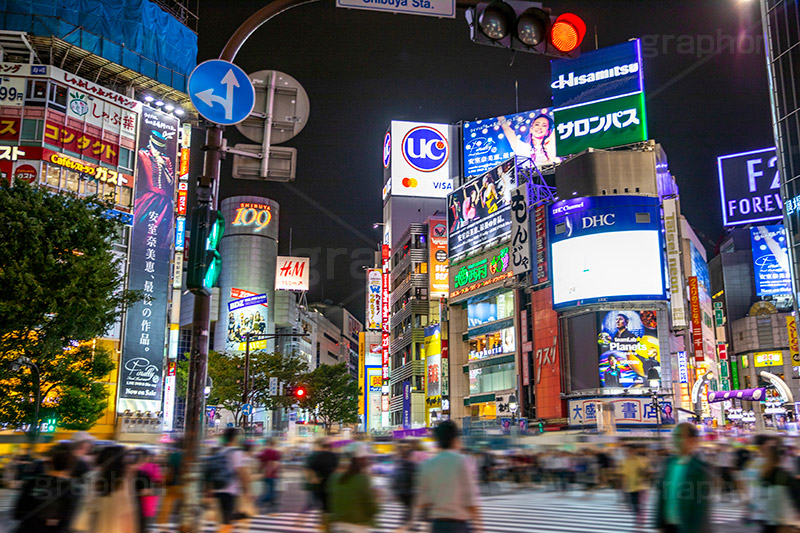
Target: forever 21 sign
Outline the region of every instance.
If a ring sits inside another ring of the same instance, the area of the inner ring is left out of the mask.
[[[718,157],[718,167],[724,226],[732,226],[781,219],[783,206],[780,191],[780,178],[775,147],[765,149]]]

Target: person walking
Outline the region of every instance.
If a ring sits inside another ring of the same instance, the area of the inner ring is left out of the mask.
[[[753,492],[756,505],[761,511],[760,517],[761,529],[762,533],[776,533],[783,530],[784,526],[795,523],[793,505],[791,493],[791,475],[781,465],[783,450],[778,439],[771,439],[764,444],[761,451],[763,460],[758,473],[758,485]]]
[[[97,463],[99,471],[86,496],[85,504],[76,522],[72,527],[74,531],[90,533],[136,533],[138,520],[137,504],[134,499],[133,481],[135,457],[128,449],[120,445],[104,447],[99,453]]]
[[[620,471],[622,488],[625,493],[626,498],[636,518],[640,518],[642,494],[647,490],[648,468],[648,463],[635,446],[629,446],[627,449],[627,457],[622,463]]]
[[[14,509],[14,519],[20,521],[17,531],[21,533],[68,533],[79,504],[78,492],[75,488],[75,483],[71,477],[74,460],[70,447],[66,444],[58,444],[50,451],[47,472],[40,474],[24,483]]]
[[[134,490],[136,494],[138,502],[138,529],[139,533],[146,533],[148,525],[156,515],[159,497],[158,490],[163,483],[163,478],[160,467],[154,462],[153,454],[149,451],[145,449],[136,450],[137,459],[134,476]]]
[[[264,491],[258,502],[259,507],[266,513],[277,511],[277,505],[278,501],[276,488],[280,472],[280,462],[281,456],[278,450],[274,439],[269,439],[265,447],[258,456],[259,463],[264,486]]]
[[[312,496],[313,502],[322,509],[323,525],[326,519],[325,517],[329,511],[327,488],[327,483],[330,477],[338,468],[339,460],[338,456],[332,451],[330,443],[326,438],[317,442],[317,450],[312,453],[308,458],[306,464],[306,475],[308,486]]]
[[[161,505],[157,519],[157,524],[167,524],[173,511],[175,504],[182,502],[182,492],[183,488],[182,479],[183,462],[182,441],[176,441],[173,448],[166,455],[165,490]]]
[[[711,531],[710,518],[710,501],[711,491],[710,468],[695,455],[699,440],[697,427],[690,423],[685,422],[677,425],[673,432],[674,443],[678,454],[667,460],[661,479],[658,484],[658,493],[655,516],[657,529],[665,533],[704,533]]]
[[[216,499],[219,505],[221,522],[220,533],[229,533],[233,531],[237,498],[249,496],[250,479],[244,451],[238,447],[240,431],[237,427],[226,428],[222,436],[222,448],[207,459],[204,475],[207,495]]]
[[[80,480],[85,478],[91,471],[93,467],[93,463],[90,453],[94,444],[94,437],[84,431],[79,431],[72,435],[71,441],[72,445],[72,452],[75,460],[73,469],[71,473],[72,477]]]
[[[363,443],[356,443],[351,452],[349,465],[345,471],[332,474],[327,482],[330,510],[330,519],[332,530],[336,533],[368,533],[371,527],[375,527],[379,509],[368,473],[368,466],[367,445]]]
[[[431,533],[469,533],[480,529],[480,514],[478,506],[478,487],[476,479],[475,466],[463,455],[458,452],[460,445],[458,428],[453,421],[447,420],[436,426],[434,433],[440,452],[435,456],[421,464],[419,476],[419,488],[415,509],[409,524],[412,528],[414,520],[422,517],[424,513],[432,523]]]
[[[415,480],[417,467],[416,463],[412,460],[412,448],[410,444],[406,443],[401,443],[399,447],[394,469],[392,481],[392,488],[395,496],[403,506],[404,510],[404,521],[410,520],[413,509],[413,502],[415,490]]]

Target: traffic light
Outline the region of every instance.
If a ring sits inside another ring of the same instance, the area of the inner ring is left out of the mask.
[[[284,396],[293,398],[299,400],[305,398],[307,394],[307,390],[304,386],[300,385],[286,385],[284,388]]]
[[[289,397],[294,397],[295,395],[295,387],[288,384],[284,386],[284,396]]]
[[[298,400],[302,399],[306,396],[307,392],[305,388],[302,386],[297,386],[294,391],[294,395]]]
[[[540,421],[538,424],[538,431],[540,434],[545,432],[544,423]]]
[[[189,253],[189,262],[187,276],[187,287],[193,292],[209,295],[218,280],[222,262],[221,257],[217,249],[224,230],[224,219],[219,211],[213,210],[206,206],[192,208],[190,225],[191,237]]]
[[[517,0],[497,0],[486,2],[479,2],[476,7],[468,9],[466,15],[470,28],[470,39],[476,43],[562,58],[577,58],[580,54],[579,47],[586,33],[586,25],[581,18],[571,13],[567,13],[556,16],[550,14],[549,8],[543,8],[541,3],[529,2]]]

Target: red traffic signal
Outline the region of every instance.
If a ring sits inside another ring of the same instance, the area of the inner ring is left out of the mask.
[[[302,387],[297,387],[294,392],[295,397],[299,399],[305,397],[306,393],[306,390]]]
[[[568,53],[579,47],[586,33],[586,26],[583,20],[579,17],[571,13],[565,13],[556,18],[551,27],[550,41],[553,47],[561,52]]]

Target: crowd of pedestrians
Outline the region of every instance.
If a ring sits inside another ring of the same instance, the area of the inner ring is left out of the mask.
[[[337,533],[365,533],[375,527],[382,506],[389,497],[402,505],[404,530],[412,531],[424,520],[434,533],[455,533],[481,531],[480,495],[506,487],[556,491],[581,491],[588,496],[598,489],[615,490],[638,524],[645,520],[644,508],[650,507],[653,526],[665,533],[698,533],[710,531],[711,508],[718,499],[732,499],[746,508],[750,527],[767,533],[792,531],[800,505],[800,454],[775,435],[757,435],[748,443],[702,442],[694,424],[680,424],[674,429],[672,450],[658,448],[649,443],[536,451],[521,449],[510,451],[463,449],[457,425],[447,420],[432,430],[436,449],[424,450],[418,441],[396,442],[391,470],[384,482],[376,483],[372,461],[372,444],[366,440],[344,443],[321,439],[302,461],[304,487],[309,495],[303,511],[317,511],[321,530]],[[179,441],[167,449],[130,448],[110,442],[98,447],[87,433],[78,433],[68,442],[56,444],[42,457],[20,456],[4,468],[4,484],[17,490],[13,515],[20,533],[145,533],[152,524],[177,523],[174,514],[181,507],[186,471]],[[282,451],[273,439],[259,449],[242,440],[239,429],[227,428],[221,436],[219,444],[203,456],[199,471],[205,517],[217,521],[221,533],[232,531],[235,524],[254,515],[279,512],[279,483],[290,450]]]

